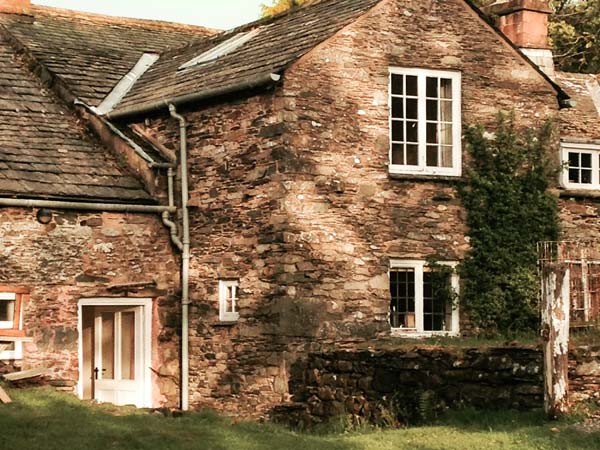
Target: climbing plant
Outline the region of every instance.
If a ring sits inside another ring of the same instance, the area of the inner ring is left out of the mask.
[[[549,121],[537,130],[517,130],[512,116],[499,115],[494,134],[486,133],[482,126],[467,127],[465,138],[469,159],[465,184],[459,189],[462,200],[467,212],[471,249],[459,270],[464,284],[461,295],[461,307],[465,309],[474,326],[485,332],[506,334],[537,329],[538,325],[539,283],[537,269],[537,241],[556,240],[559,232],[557,200],[549,192],[549,188],[560,167],[550,158],[553,127]]]

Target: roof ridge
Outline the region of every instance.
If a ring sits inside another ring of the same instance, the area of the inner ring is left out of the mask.
[[[230,35],[234,35],[257,28],[269,25],[285,17],[292,16],[299,12],[329,3],[354,1],[352,0],[309,0],[309,3],[292,7],[286,10],[274,15],[260,18],[254,21],[226,30],[219,30],[213,35],[195,38],[179,46],[170,47],[159,53],[161,57],[175,54],[199,44],[204,44],[214,40],[216,45],[223,38]],[[373,0],[377,3],[385,0]],[[209,50],[213,47],[207,47],[206,50]]]
[[[181,29],[203,31],[207,31],[216,34],[221,34],[221,30],[199,25],[187,24],[177,22],[119,16],[115,16],[104,14],[69,9],[38,5],[32,5],[31,13],[35,17],[36,13],[44,14],[50,16],[59,17],[63,17],[67,19],[75,19],[99,22],[128,25],[141,26],[151,26],[155,28],[164,28]]]

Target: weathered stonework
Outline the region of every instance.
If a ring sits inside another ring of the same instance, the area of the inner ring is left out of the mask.
[[[600,347],[596,346],[586,346],[575,349],[570,352],[569,363],[569,377],[570,399],[572,403],[591,401],[600,402]]]
[[[298,426],[311,426],[341,415],[351,415],[362,420],[379,422],[386,413],[399,414],[403,420],[420,420],[423,413],[443,412],[447,408],[471,406],[482,409],[542,409],[544,402],[543,379],[543,358],[541,349],[533,347],[462,348],[418,346],[413,348],[391,349],[389,344],[373,343],[371,349],[364,351],[365,345],[349,350],[326,351],[307,355],[292,367],[290,383],[293,402],[274,409],[272,413],[274,419]],[[600,401],[600,348],[591,346],[573,347],[569,354],[569,400],[572,407],[581,402]]]
[[[458,70],[462,71],[463,125],[481,123],[491,128],[499,111],[515,111],[517,124],[532,128],[559,112],[555,89],[461,1],[445,2],[388,1],[382,3],[292,65],[274,91],[255,91],[242,99],[222,98],[218,103],[195,105],[180,109],[189,123],[188,136],[190,159],[192,235],[190,360],[192,405],[258,416],[289,398],[290,366],[309,351],[316,351],[327,343],[370,339],[389,335],[389,258],[462,260],[469,247],[464,212],[454,188],[461,178],[391,177],[388,172],[388,71],[391,66]],[[239,321],[233,325],[218,323],[218,279],[237,278],[240,284]],[[179,144],[177,123],[165,115],[139,124],[167,147],[175,151]]]
[[[5,208],[0,210],[0,285],[26,288],[30,295],[23,312],[23,330],[34,342],[24,343],[24,359],[7,364],[0,362],[0,371],[46,367],[50,369],[47,380],[53,385],[73,391],[78,379],[78,303],[80,299],[101,297],[118,298],[153,298],[152,367],[155,372],[153,379],[153,401],[156,406],[164,405],[177,406],[179,386],[179,262],[170,246],[168,235],[158,217],[150,215],[110,213],[75,213],[53,210],[53,220],[47,226],[36,222],[36,210]],[[132,283],[140,284],[133,288]]]
[[[311,354],[294,368],[290,384],[295,403],[288,407],[278,408],[274,411],[275,419],[293,421],[295,425],[311,426],[337,416],[348,414],[378,423],[385,414],[399,414],[401,420],[418,420],[422,414],[442,412],[448,408],[469,406],[486,409],[512,408],[526,410],[543,407],[543,382],[542,355],[540,349],[516,348],[478,348],[458,349],[421,346],[412,349],[339,351]]]

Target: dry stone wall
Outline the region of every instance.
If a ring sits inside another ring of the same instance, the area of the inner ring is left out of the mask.
[[[480,408],[510,408],[526,410],[543,407],[543,379],[542,356],[540,349],[516,348],[462,349],[434,348],[423,346],[411,349],[383,350],[336,351],[311,354],[295,368],[290,384],[295,404],[274,410],[275,418],[284,420],[286,416],[297,424],[309,426],[326,421],[330,418],[347,414],[377,423],[390,414],[399,416],[399,420],[419,420],[421,415],[438,413],[450,408],[469,406]]]

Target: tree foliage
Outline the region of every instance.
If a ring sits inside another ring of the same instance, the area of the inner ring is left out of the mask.
[[[600,73],[600,47],[597,43],[600,39],[600,0],[551,0],[550,4],[555,12],[550,16],[549,30],[550,44],[553,49],[556,65],[559,70],[570,72],[593,73]],[[474,0],[479,7],[490,5],[495,0]]]
[[[520,331],[536,330],[538,325],[539,280],[537,270],[537,242],[548,240],[556,240],[559,232],[557,200],[548,191],[552,179],[556,176],[558,168],[548,158],[548,150],[552,137],[552,126],[549,122],[535,132],[530,129],[523,132],[516,130],[512,117],[500,116],[494,138],[486,137],[483,127],[467,127],[465,139],[470,159],[465,185],[459,189],[463,203],[467,211],[467,222],[470,229],[471,249],[460,268],[460,273],[464,283],[460,302],[475,326],[487,332],[499,332],[505,334]]]
[[[262,17],[269,17],[280,13],[292,8],[296,7],[301,6],[316,0],[272,0],[270,4],[261,4],[261,11]]]
[[[556,0],[552,2],[556,12],[551,19],[549,32],[551,44],[553,48],[557,67],[564,71],[590,73],[596,73],[600,72],[600,24],[600,0]]]

